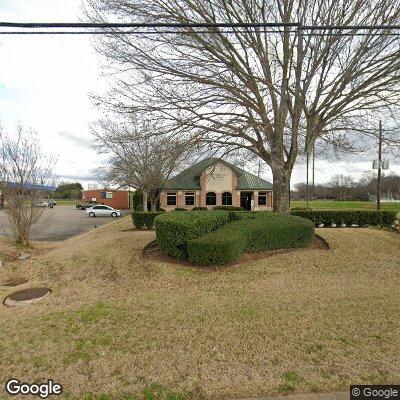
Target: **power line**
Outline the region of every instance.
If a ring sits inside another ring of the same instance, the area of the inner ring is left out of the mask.
[[[296,34],[297,30],[292,30],[288,32],[273,30],[254,30],[252,31],[248,30],[223,30],[217,31],[205,30],[197,31],[199,30],[189,31],[137,31],[118,31],[114,30],[110,31],[38,31],[0,31],[0,35],[76,35],[149,35],[172,34],[184,34],[188,35],[193,34],[218,34],[253,33],[257,32],[260,33],[271,33],[278,34],[289,33]],[[350,36],[354,37],[361,36],[400,36],[400,32],[365,33],[345,32],[335,33],[331,32],[319,33],[303,33],[303,36],[327,36],[331,37],[342,36]]]
[[[374,29],[385,30],[400,29],[400,24],[388,25],[303,25],[299,22],[291,22],[287,23],[279,22],[262,22],[240,23],[170,23],[166,22],[156,23],[92,23],[72,22],[62,23],[24,22],[0,22],[0,28],[26,28],[30,29],[49,28],[101,28],[99,29],[108,28],[210,28],[214,27],[219,28],[255,28],[288,27],[292,27],[303,30],[365,30]]]
[[[272,33],[277,34],[284,33],[297,34],[300,30],[304,36],[399,36],[400,32],[393,32],[400,29],[400,25],[322,25],[318,26],[310,25],[302,25],[298,22],[288,23],[279,23],[275,22],[265,23],[152,23],[59,23],[25,22],[0,22],[0,28],[6,29],[0,31],[0,35],[99,35],[103,34],[114,35],[145,35],[168,34],[220,34],[249,33],[253,32],[262,33]],[[358,32],[366,30],[380,31],[382,32]],[[182,31],[182,29],[194,29],[187,31]],[[284,31],[278,29],[286,28]],[[12,27],[14,30],[7,30]]]
[[[127,35],[137,35],[170,34],[194,34],[192,33],[201,34],[226,33],[249,33],[249,30],[238,29],[236,30],[230,30],[212,31],[208,30],[180,31],[164,31],[166,30],[158,31],[118,31],[114,30],[110,31],[0,31],[0,35],[98,35],[102,34]],[[284,33],[283,31],[269,30],[258,30],[258,32],[263,33]],[[292,31],[293,34],[297,31]]]
[[[34,29],[43,28],[122,28],[207,28],[211,27],[222,28],[240,28],[251,27],[255,28],[268,27],[297,27],[301,25],[297,22],[289,23],[225,23],[150,23],[46,23],[38,22],[34,23],[18,22],[0,22],[0,28],[36,28]]]

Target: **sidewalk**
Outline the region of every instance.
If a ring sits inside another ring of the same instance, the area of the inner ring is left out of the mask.
[[[281,396],[267,397],[257,397],[247,398],[235,399],[238,400],[349,400],[350,396],[348,391],[346,392],[338,392],[328,393],[312,394],[314,393],[305,394]]]

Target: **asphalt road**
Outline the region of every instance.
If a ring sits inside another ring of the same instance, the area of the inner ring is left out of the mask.
[[[116,220],[111,217],[99,217],[91,218],[82,210],[77,210],[75,206],[56,206],[52,209],[46,208],[41,220],[34,228],[31,235],[31,240],[48,241],[61,241],[88,231],[96,227],[101,226]],[[10,226],[7,220],[6,212],[0,209],[0,236],[11,236]],[[125,216],[129,210],[124,212]]]

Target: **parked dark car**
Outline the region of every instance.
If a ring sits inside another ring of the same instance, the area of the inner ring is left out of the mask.
[[[45,199],[35,204],[39,207],[47,207],[52,208],[57,204],[56,201],[55,201],[51,199]]]
[[[76,204],[76,208],[80,210],[86,210],[87,208],[94,207],[92,206],[99,204],[95,201],[87,201],[89,202],[85,202]]]
[[[46,200],[48,204],[48,206],[52,208],[53,207],[57,205],[57,202],[56,201],[52,199],[47,199],[49,200]]]

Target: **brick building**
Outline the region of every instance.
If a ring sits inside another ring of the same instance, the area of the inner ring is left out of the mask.
[[[254,175],[223,160],[216,158],[207,158],[192,166],[173,178],[166,182],[160,196],[161,207],[168,211],[173,210],[177,207],[188,209],[195,207],[206,207],[210,209],[216,206],[227,205],[242,207],[246,210],[272,210],[273,198],[273,190],[272,184]]]
[[[93,200],[101,204],[107,205],[117,209],[132,209],[132,198],[133,192],[129,191],[116,190],[110,189],[95,189],[91,190],[82,190],[82,202]]]

